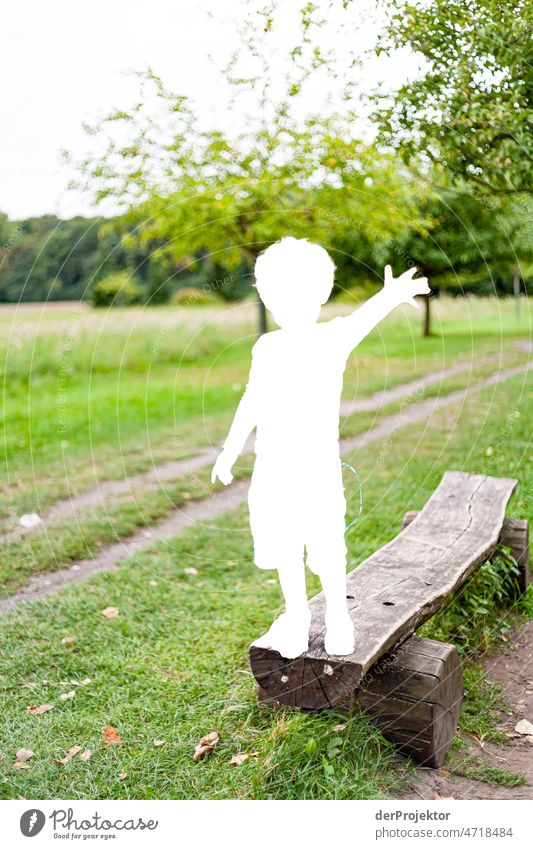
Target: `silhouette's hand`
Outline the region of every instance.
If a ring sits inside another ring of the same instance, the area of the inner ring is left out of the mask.
[[[417,271],[416,267],[412,267],[398,278],[393,278],[391,266],[385,266],[384,287],[386,291],[400,303],[407,303],[419,309],[419,305],[414,299],[415,295],[431,294],[426,277],[413,279],[414,275]]]
[[[232,482],[233,478],[231,471],[234,462],[234,458],[229,456],[227,451],[223,450],[217,459],[212,470],[211,481],[214,484],[217,478],[226,486]]]

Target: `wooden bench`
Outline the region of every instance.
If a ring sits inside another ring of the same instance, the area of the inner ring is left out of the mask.
[[[304,655],[289,661],[273,650],[250,646],[250,664],[259,687],[259,698],[270,703],[289,705],[308,712],[352,704],[355,698],[388,737],[428,766],[440,766],[455,735],[463,693],[462,675],[458,652],[454,646],[414,636],[414,631],[448,601],[500,545],[508,545],[521,570],[521,584],[525,590],[528,580],[528,522],[505,519],[505,510],[517,481],[448,471],[422,511],[407,514],[400,534],[347,575],[348,607],[355,626],[356,646],[354,653],[341,658],[327,656],[324,647],[324,597],[321,593],[310,601],[312,614],[309,649]]]

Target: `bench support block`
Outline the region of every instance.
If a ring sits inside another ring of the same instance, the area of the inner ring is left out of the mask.
[[[357,704],[369,715],[385,736],[401,750],[423,765],[431,767],[441,767],[456,732],[463,696],[463,680],[459,656],[455,646],[414,635],[382,657],[363,679],[362,686],[341,704],[339,708],[350,710]],[[258,699],[260,703],[274,707],[282,707],[281,703],[259,686]]]
[[[425,766],[438,767],[444,763],[446,754],[454,738],[459,718],[463,695],[463,679],[459,656],[455,646],[424,638],[411,637],[392,653],[381,658],[368,675],[369,679],[356,697],[361,706],[388,739]]]

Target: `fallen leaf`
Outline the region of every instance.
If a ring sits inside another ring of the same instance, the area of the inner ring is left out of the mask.
[[[473,741],[483,749],[485,748],[484,737],[480,737],[473,733],[468,735]]]
[[[67,636],[63,638],[62,637],[61,643],[64,644],[71,644],[75,642],[75,637],[71,636]]]
[[[54,704],[44,704],[39,706],[27,706],[26,711],[31,714],[42,714],[54,708]]]
[[[20,761],[16,760],[14,764],[14,768],[17,769],[28,769],[30,768],[30,764],[24,761]]]
[[[65,756],[61,759],[55,759],[56,763],[64,765],[67,763],[76,755],[82,750],[82,746],[77,745],[70,748]]]
[[[61,694],[61,700],[63,701],[70,700],[74,698],[76,694],[74,690]]]
[[[16,753],[16,758],[18,762],[25,762],[29,760],[35,754],[32,750],[24,748],[20,748]]]
[[[346,729],[347,725],[345,724],[337,724],[331,728],[331,732],[336,733],[340,732]]]
[[[217,732],[211,732],[204,736],[196,746],[193,757],[194,762],[198,760],[211,751],[215,747],[219,740],[219,736]]]
[[[153,743],[154,747],[160,747],[164,745],[165,745],[165,741],[163,740],[154,739]]]
[[[189,567],[184,569],[184,573],[189,576],[194,576],[198,575],[198,571],[195,567]]]
[[[128,777],[128,773],[127,772],[123,772],[118,775],[119,780],[124,780]]]
[[[101,615],[110,620],[115,618],[119,615],[119,611],[118,608],[112,607],[107,607],[101,611]]]
[[[250,753],[241,752],[233,755],[229,762],[230,765],[240,765],[248,760],[249,758],[258,756],[259,752],[255,751]]]
[[[79,758],[83,761],[88,761],[90,758],[92,754],[92,750],[88,749],[81,753]]]
[[[102,736],[105,743],[110,744],[121,744],[122,740],[119,734],[115,728],[107,724],[102,730]]]
[[[518,733],[522,735],[529,736],[533,735],[533,724],[525,719],[521,719],[515,726],[514,730]]]

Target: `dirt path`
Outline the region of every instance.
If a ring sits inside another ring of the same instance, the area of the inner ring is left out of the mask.
[[[460,799],[533,799],[533,743],[528,741],[525,736],[516,733],[514,729],[518,721],[524,718],[533,722],[533,619],[515,630],[508,647],[487,658],[484,663],[489,679],[504,683],[504,696],[510,707],[509,713],[499,712],[497,727],[509,737],[510,745],[504,747],[489,742],[481,746],[474,743],[474,754],[483,764],[524,774],[527,784],[515,787],[506,787],[451,774],[446,768],[436,770],[419,768],[414,778],[410,775],[406,778],[410,790],[401,798],[416,799],[454,798]]]
[[[152,467],[144,472],[118,480],[101,481],[95,489],[79,494],[73,494],[68,498],[58,501],[43,517],[44,525],[66,517],[79,523],[87,509],[102,508],[110,496],[129,494],[134,497],[137,492],[159,487],[162,483],[174,480],[213,463],[220,450],[219,446],[212,446],[203,449],[193,456]],[[354,401],[344,401],[341,405],[341,416],[345,417],[357,412],[377,410],[396,401],[410,398],[416,400],[418,394],[425,388],[438,384],[446,379],[468,371],[472,369],[472,363],[462,363],[438,372],[434,372],[417,379]],[[28,532],[18,528],[0,535],[0,542],[6,542],[17,538]],[[476,363],[477,367],[500,361],[502,357],[498,354],[481,359]],[[250,451],[253,444],[252,439],[247,447]]]
[[[186,528],[198,523],[211,521],[241,504],[246,498],[249,480],[235,482],[228,488],[205,499],[188,502],[183,508],[177,508],[162,522],[149,530],[144,528],[118,542],[103,547],[95,559],[76,561],[68,568],[34,578],[26,589],[0,601],[0,614],[25,602],[33,602],[54,592],[62,586],[75,580],[81,580],[95,573],[113,570],[122,559],[138,554],[158,541],[170,539],[178,535]],[[443,396],[435,397],[413,404],[393,415],[381,418],[375,427],[365,432],[341,441],[341,454],[349,453],[383,437],[391,439],[398,428],[430,418],[435,411],[462,401],[471,393],[498,383],[533,368],[533,360],[524,365],[498,372],[477,383]]]
[[[29,583],[28,587],[7,598],[0,600],[0,614],[25,602],[38,600],[56,591],[63,586],[74,581],[82,580],[96,573],[112,571],[122,559],[134,556],[157,542],[173,538],[190,526],[210,521],[240,505],[246,498],[249,480],[235,482],[227,488],[205,499],[189,502],[184,509],[175,509],[166,519],[151,530],[145,528],[126,538],[117,542],[103,547],[96,558],[76,561],[70,567],[36,577]]]

